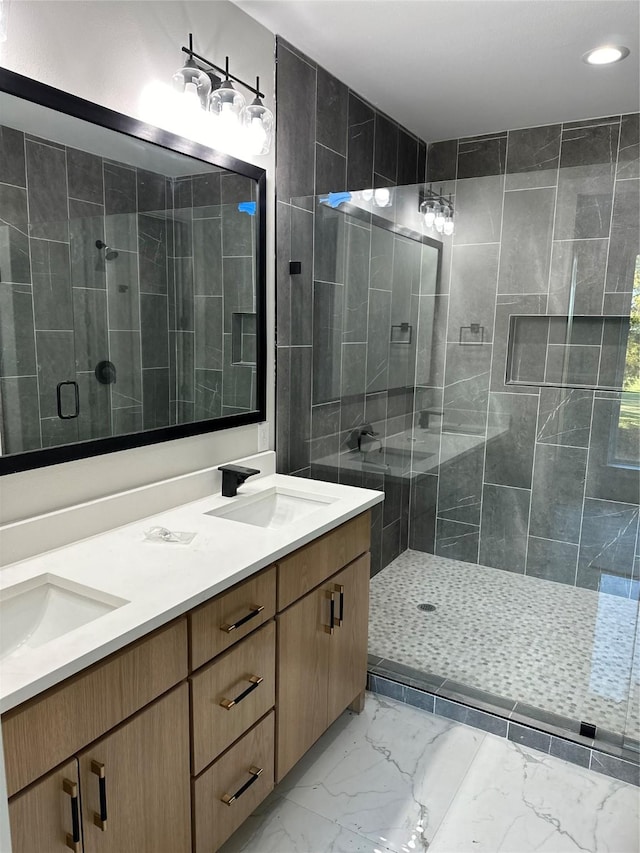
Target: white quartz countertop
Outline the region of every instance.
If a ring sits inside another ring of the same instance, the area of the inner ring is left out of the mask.
[[[6,567],[0,572],[0,589],[9,592],[8,588],[45,574],[93,588],[129,602],[94,620],[36,648],[22,647],[0,661],[0,712],[6,711],[98,661],[198,605],[383,500],[381,492],[275,474],[250,479],[240,487],[236,498],[222,498],[218,493]],[[244,499],[273,488],[331,501],[280,529],[265,528],[205,514],[211,510],[239,505]],[[143,534],[153,526],[196,533],[190,544],[148,541]]]

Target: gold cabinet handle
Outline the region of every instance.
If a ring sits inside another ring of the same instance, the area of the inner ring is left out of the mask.
[[[334,592],[339,594],[339,611],[338,616],[334,618],[334,623],[337,627],[341,627],[343,623],[344,617],[344,585],[336,584],[334,586]]]
[[[63,780],[63,790],[71,799],[72,834],[66,834],[65,842],[67,847],[76,853],[81,853],[80,838],[80,821],[78,799],[78,787],[77,783],[65,778]]]
[[[263,681],[263,677],[255,675],[248,677],[248,682],[251,682],[250,686],[233,699],[228,699],[224,698],[220,701],[219,705],[227,710],[229,710],[237,705],[258,687]]]
[[[327,594],[329,600],[330,606],[330,611],[329,624],[324,626],[325,632],[331,635],[334,633],[335,617],[335,604],[334,591],[328,591]]]
[[[102,831],[106,831],[107,813],[106,778],[105,765],[92,759],[90,767],[92,773],[98,776],[100,809],[99,813],[94,812],[93,819],[94,824]]]
[[[259,768],[255,766],[251,766],[248,771],[251,777],[247,782],[238,789],[235,794],[225,794],[221,797],[221,801],[227,805],[230,806],[250,787],[255,783],[263,771],[263,768]]]
[[[230,633],[234,630],[242,626],[255,617],[264,610],[264,605],[249,604],[250,611],[247,615],[236,622],[232,624],[224,624],[219,627],[224,633]]]

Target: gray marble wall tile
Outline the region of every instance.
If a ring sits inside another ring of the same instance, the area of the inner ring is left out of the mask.
[[[484,481],[488,483],[530,489],[531,485],[538,402],[537,395],[490,393],[489,404]]]
[[[400,185],[410,185],[415,184],[417,179],[418,141],[403,130],[399,128],[398,139],[398,159],[397,182]]]
[[[279,346],[276,350],[276,458],[277,464],[276,471],[281,472],[288,472],[292,470],[290,464],[290,406],[291,384],[290,366],[291,348]]]
[[[525,571],[530,494],[528,490],[485,484],[483,489],[482,512],[479,558],[481,564],[520,573]]]
[[[220,183],[221,173],[217,172],[208,172],[202,174],[193,176],[192,181],[193,202],[194,210],[194,218],[200,218],[200,216],[208,216],[210,213],[207,208],[219,206],[221,202],[221,187]]]
[[[602,313],[602,305],[608,250],[608,239],[591,239],[580,241],[566,241],[553,243],[549,289],[549,313],[567,314],[572,304],[574,314],[583,315],[590,314],[597,315]]]
[[[591,752],[588,748],[557,737],[552,736],[549,753],[552,755],[574,764],[585,767],[589,766]]]
[[[366,380],[366,343],[347,343],[342,345],[342,353],[341,360],[342,368],[341,372],[342,376],[341,381],[341,398],[356,394],[364,396]]]
[[[225,205],[222,210],[222,236],[223,256],[228,257],[246,256],[253,257],[255,218],[238,210],[237,205]]]
[[[37,449],[41,447],[40,417],[39,411],[38,382],[36,376],[14,378],[0,378],[0,394],[2,405],[2,441],[3,455]]]
[[[66,152],[68,176],[68,196],[72,198],[102,205],[104,201],[104,188],[102,159],[94,154],[68,147]]]
[[[493,327],[498,270],[499,244],[453,246],[449,316],[447,338],[449,342],[458,342],[463,334],[460,327],[467,327],[473,324],[478,324],[484,329],[484,342],[491,342],[493,338]]]
[[[369,275],[370,231],[355,225],[346,225],[346,247],[345,302],[344,306],[343,337],[344,342],[367,342],[367,312]]]
[[[575,543],[579,542],[587,451],[579,448],[539,444],[536,449],[534,468],[530,529],[531,535],[543,538]],[[553,495],[553,500],[549,501],[549,495]]]
[[[374,172],[396,183],[397,175],[398,135],[398,126],[384,115],[377,113],[375,120]]]
[[[498,288],[501,293],[547,293],[548,285],[555,198],[555,189],[550,188],[505,192],[504,203],[504,222],[502,232]]]
[[[196,420],[204,419],[217,418],[222,415],[223,383],[223,371],[197,368],[195,372],[195,389],[194,416]]]
[[[140,290],[148,293],[167,294],[168,284],[167,280],[168,254],[167,232],[172,226],[164,217],[138,215],[138,239]],[[220,228],[218,220],[205,220],[204,222],[194,223],[194,268],[201,274],[197,281],[203,288],[202,277],[208,283],[218,271],[220,281]],[[213,229],[207,229],[206,224],[216,223]],[[206,257],[207,273],[202,272]],[[216,234],[218,238],[217,252],[215,241]]]
[[[526,569],[526,575],[554,581],[574,585],[576,573],[576,563],[578,555],[578,545],[530,536],[528,545]]]
[[[457,344],[448,344],[447,348],[444,399],[445,423],[453,423],[473,434],[479,431],[483,432],[486,424],[491,356],[491,344],[468,346],[461,346]]]
[[[610,245],[605,289],[609,292],[627,292],[634,290],[634,278],[637,262],[637,258],[640,253],[640,180],[616,181],[613,214],[611,222]]]
[[[601,575],[606,574],[631,578],[633,570],[634,555],[638,524],[638,506],[628,504],[597,500],[587,498],[585,502],[578,564],[577,585],[591,589],[599,589],[612,592],[601,581]]]
[[[311,345],[313,330],[312,323],[313,289],[313,214],[292,206],[291,211],[291,236],[290,259],[301,261],[302,265],[302,270],[301,274],[290,277],[290,293],[291,319],[290,340],[292,345]]]
[[[104,162],[104,199],[106,215],[132,213],[136,212],[137,207],[136,190],[136,171],[131,168],[127,168],[111,162]]]
[[[391,322],[391,293],[386,291],[370,290],[369,295],[367,370],[367,378],[366,389],[368,393],[385,390],[388,386],[389,356],[389,342]]]
[[[76,374],[76,378],[79,388],[80,410],[77,422],[79,440],[86,440],[107,437],[111,435],[111,386],[102,384],[97,381],[94,371]],[[105,307],[105,327],[106,325],[106,305]],[[104,293],[100,295],[104,298]]]
[[[31,240],[31,258],[35,325],[37,329],[47,329],[70,330],[74,329],[74,322],[71,291],[69,244],[40,240]]]
[[[142,368],[168,368],[168,308],[166,296],[151,294],[140,294],[140,320],[141,326]]]
[[[318,438],[333,435],[338,433],[340,428],[340,406],[339,402],[333,402],[312,406],[312,438]]]
[[[231,172],[224,171],[220,173],[221,203],[224,206],[229,205],[236,208],[238,203],[251,200],[256,200],[256,185],[255,181],[248,177]]]
[[[37,331],[36,336],[36,344],[38,356],[38,382],[40,402],[40,418],[57,417],[57,403],[56,390],[58,382],[75,380],[74,336],[72,331]]]
[[[108,301],[109,328],[115,330],[127,330],[132,331],[140,328],[139,295],[138,266],[138,253],[120,251],[117,258],[106,263],[106,270]]]
[[[329,147],[339,154],[346,155],[348,118],[348,89],[346,85],[323,69],[318,66],[317,73],[316,137],[317,142]]]
[[[543,443],[581,447],[588,447],[591,424],[591,417],[593,401],[593,390],[542,388],[540,392],[539,416],[536,441]]]
[[[312,347],[295,347],[291,349],[290,400],[290,423],[292,427],[290,435],[290,464],[291,470],[298,470],[310,466],[311,408],[312,370],[316,346]]]
[[[473,563],[477,563],[478,559],[479,527],[476,526],[438,518],[436,526],[436,538],[435,553],[440,556]]]
[[[640,113],[636,113],[622,116],[616,178],[621,179],[636,178],[640,177]]]
[[[491,374],[491,391],[508,391],[514,393],[531,393],[531,387],[505,384],[507,351],[511,315],[535,315],[544,314],[546,310],[546,295],[497,295],[496,306],[495,327]],[[532,330],[532,338],[524,341],[527,351],[527,363],[532,367],[531,374],[533,378],[542,378],[545,355],[545,341],[541,341],[537,330]],[[521,373],[526,362],[520,361],[518,366]]]
[[[557,124],[509,131],[507,147],[507,169],[506,190],[554,186],[557,182],[560,148],[561,126]]]
[[[195,394],[194,389],[194,332],[170,332],[170,396],[172,400],[193,403]]]
[[[484,459],[483,445],[470,446],[469,436],[443,433],[441,437],[441,456],[442,460],[439,470],[438,517],[467,524],[479,525],[482,496],[482,479]]]
[[[30,235],[55,240],[68,240],[68,222],[69,214],[67,194],[67,173],[65,151],[54,147],[28,140],[26,144],[27,188],[29,203],[29,220],[31,228]]]
[[[434,553],[438,480],[437,476],[423,473],[412,480],[410,506],[409,547],[413,549],[431,553]]]
[[[525,726],[521,726],[509,721],[508,739],[525,746],[527,746],[545,753],[549,752],[551,741],[551,735]]]
[[[293,247],[291,241],[291,205],[276,200],[275,217],[276,245],[276,331],[277,345],[281,347],[291,345],[291,287],[293,279],[289,272],[289,261],[299,259],[293,257]]]
[[[112,435],[118,435],[142,431],[143,423],[142,405],[114,408],[112,411]]]
[[[149,429],[163,427],[169,425],[169,372],[167,367],[158,369],[142,369],[143,408],[143,429]]]
[[[141,169],[136,169],[137,193],[137,211],[164,211],[167,205],[166,192],[166,179],[164,175],[159,174]]]
[[[457,175],[458,179],[473,178],[500,175],[504,174],[505,168],[507,140],[507,133],[502,135],[459,140]]]
[[[500,175],[472,178],[456,181],[456,220],[453,240],[454,244],[484,243],[496,243],[500,241],[502,215],[504,177]]]
[[[373,171],[375,124],[375,114],[371,107],[349,91],[348,106],[348,149],[347,172],[347,185],[350,191],[369,188],[373,186]]]
[[[316,69],[293,53],[278,38],[277,43],[277,88],[278,96],[277,111],[278,133],[278,148],[288,155],[278,157],[277,180],[279,197],[286,201],[293,197],[312,195],[314,191],[314,160],[316,117]]]
[[[142,404],[141,350],[140,333],[136,331],[118,331],[109,330],[109,337],[110,359],[116,367],[117,373],[117,383],[112,386],[112,408],[134,408]]]
[[[70,199],[69,204],[70,219],[69,224],[69,241],[72,285],[77,287],[106,288],[106,264],[105,253],[96,247],[96,241],[105,241],[104,206]]]
[[[0,287],[0,376],[9,377],[36,375],[36,361],[32,290],[28,285],[1,282]]]
[[[640,768],[637,764],[627,761],[593,750],[591,758],[591,769],[603,774],[626,782],[636,786],[640,785]]]
[[[173,196],[174,210],[177,211],[181,210],[190,213],[193,206],[193,180],[192,176],[183,176],[175,179],[173,185]]]
[[[346,251],[345,242],[345,218],[343,214],[330,208],[326,205],[318,204],[316,208],[314,227],[314,275],[316,280],[344,284]]]
[[[24,134],[18,130],[0,125],[0,182],[15,186],[26,187],[25,156],[25,145]]]
[[[376,227],[371,230],[370,280],[368,284],[370,288],[392,291],[394,237],[393,233],[383,228]]]
[[[383,566],[387,565],[395,559],[399,555],[401,548],[400,544],[401,524],[399,518],[387,527],[383,527],[382,534],[382,554],[381,558]]]
[[[131,251],[134,252],[138,251],[137,226],[137,218],[135,213],[121,213],[119,214],[111,214],[105,217],[105,240],[110,249]]]
[[[233,330],[233,314],[238,312],[245,313],[253,313],[255,309],[255,299],[253,259],[249,257],[229,258],[224,257],[223,262],[224,332],[230,334]]]
[[[340,192],[347,190],[346,173],[346,158],[321,144],[316,143],[315,189],[317,196],[332,192]]]
[[[343,286],[315,281],[314,286],[313,340],[313,400],[314,404],[340,399],[341,355],[343,311]]]
[[[100,361],[109,359],[107,315],[107,296],[105,290],[81,288],[73,288],[73,310],[75,329],[75,362],[78,371],[90,371],[95,381],[94,369]]]
[[[426,177],[429,182],[433,182],[451,180],[455,180],[457,176],[457,162],[458,140],[450,140],[433,143],[428,146],[427,172]]]
[[[27,193],[25,189],[0,183],[0,276],[2,280],[15,283],[31,283],[31,274],[29,252],[29,240],[27,234]]]
[[[624,438],[618,434],[621,393],[605,397],[595,394],[587,476],[586,496],[604,500],[610,500],[633,504],[637,503],[640,492],[637,469],[611,464],[611,455],[617,443]],[[628,434],[636,449],[638,446],[637,431],[633,431]]]
[[[392,284],[392,324],[399,324],[410,321],[412,294],[420,293],[421,257],[420,245],[414,241],[396,236],[394,240]]]
[[[223,413],[230,413],[225,410],[230,408],[235,412],[248,410],[253,408],[253,368],[232,363],[232,347],[230,334],[225,334],[223,344],[222,396]]]
[[[436,696],[435,701],[434,713],[441,716],[490,732],[501,737],[506,737],[508,724],[507,720],[461,704]]]
[[[53,418],[46,418],[41,420],[42,447],[50,447],[73,443],[78,441],[78,424],[76,419],[62,419],[55,417]]]
[[[577,385],[594,386],[598,384],[598,373],[601,350],[599,346],[577,345],[561,345],[549,344],[547,348],[547,354],[545,372],[545,382],[567,386]]]
[[[447,319],[449,296],[421,296],[420,301],[420,310],[417,345],[416,376],[417,385],[440,387],[444,386],[445,377],[444,372],[445,366]]]

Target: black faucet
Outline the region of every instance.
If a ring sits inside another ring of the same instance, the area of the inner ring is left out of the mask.
[[[222,496],[227,497],[235,497],[239,486],[245,482],[247,478],[253,475],[259,474],[260,470],[242,466],[229,464],[227,465],[219,466],[218,470],[222,471]]]

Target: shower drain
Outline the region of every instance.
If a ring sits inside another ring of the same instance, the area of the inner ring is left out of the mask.
[[[417,609],[423,612],[432,612],[436,610],[436,606],[432,604],[428,603],[422,603],[418,605],[417,604]]]

